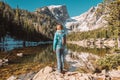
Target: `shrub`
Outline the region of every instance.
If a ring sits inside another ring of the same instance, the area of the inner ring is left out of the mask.
[[[110,54],[112,55],[107,55],[102,58],[100,58],[97,62],[98,65],[102,67],[102,69],[109,69],[107,70],[113,69],[117,69],[118,66],[120,66],[120,54]]]

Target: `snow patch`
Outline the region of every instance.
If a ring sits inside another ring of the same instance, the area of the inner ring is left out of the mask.
[[[51,5],[47,7],[50,9],[50,10],[55,8],[59,8],[63,6],[61,5]]]

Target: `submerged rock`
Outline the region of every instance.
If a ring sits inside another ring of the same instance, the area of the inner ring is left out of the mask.
[[[7,65],[9,60],[4,58],[2,59],[0,59],[0,66],[5,65]]]
[[[32,80],[32,79],[35,75],[37,73],[33,72],[30,72],[30,73],[19,75],[17,78],[17,80]]]
[[[18,58],[19,57],[23,57],[23,53],[17,53]]]
[[[3,63],[6,63],[10,60],[7,59],[3,59]]]

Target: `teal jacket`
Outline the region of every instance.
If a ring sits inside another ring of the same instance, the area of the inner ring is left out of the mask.
[[[53,50],[56,51],[56,49],[62,48],[66,47],[62,44],[62,41],[65,36],[65,31],[63,30],[57,30],[55,33],[54,37],[53,46]]]

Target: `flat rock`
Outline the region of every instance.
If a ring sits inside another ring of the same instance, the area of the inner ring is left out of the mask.
[[[93,77],[91,75],[79,73],[80,72],[67,72],[64,74],[58,73],[57,71],[53,71],[53,69],[52,68],[47,66],[48,67],[46,67],[42,69],[36,74],[32,80],[92,80]]]
[[[107,72],[109,77],[106,77],[106,73],[104,71],[101,73],[98,74],[94,73],[96,74],[86,73],[81,73],[76,71],[74,72],[67,72],[64,74],[59,73],[56,71],[52,71],[55,70],[50,67],[48,66],[42,69],[34,76],[32,80],[106,80],[107,79],[108,80],[108,78],[114,80],[120,80],[120,71],[115,70],[117,71],[113,71]]]
[[[18,78],[16,76],[12,76],[7,79],[8,80],[16,80]]]

